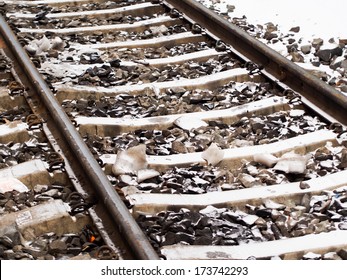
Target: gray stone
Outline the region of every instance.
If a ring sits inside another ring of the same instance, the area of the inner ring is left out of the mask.
[[[192,235],[182,232],[177,232],[175,238],[177,243],[178,242],[185,242],[189,244],[193,244],[195,240],[195,237]]]
[[[32,256],[26,253],[20,252],[16,252],[14,258],[18,260],[30,260],[35,259]]]
[[[46,185],[36,185],[34,188],[34,192],[36,193],[40,193],[44,192],[48,190],[48,186]]]
[[[181,87],[176,87],[172,88],[168,91],[174,94],[178,94],[180,95],[186,92],[187,90],[185,88]]]
[[[148,163],[147,162],[146,149],[146,145],[142,144],[137,146],[129,148],[129,149],[125,151],[121,151],[117,153],[117,158],[115,163],[112,167],[112,171],[114,175],[119,175],[131,173],[136,173],[138,170],[147,168]]]
[[[311,51],[311,45],[302,45],[300,48],[301,52],[305,54],[309,54]]]
[[[67,252],[68,254],[72,254],[72,255],[76,256],[81,253],[82,249],[81,247],[69,247],[68,249],[67,247]]]
[[[331,58],[332,58],[332,54],[330,50],[328,49],[324,50],[321,50],[317,51],[316,55],[318,55],[316,56],[320,58],[319,59],[325,62],[330,62]]]
[[[252,176],[248,174],[244,173],[240,173],[238,176],[238,178],[243,186],[247,188],[253,187],[254,186],[258,184],[259,184],[257,180]]]
[[[299,185],[300,189],[306,189],[310,188],[310,186],[307,182],[303,181],[301,181]]]
[[[346,59],[342,61],[341,60],[340,66],[338,67],[340,67],[347,71],[347,59]]]
[[[235,8],[235,6],[233,5],[228,4],[227,7],[228,14],[229,13],[234,12]]]
[[[254,215],[248,215],[243,217],[242,216],[241,220],[244,224],[248,226],[252,226],[259,218],[258,216]]]
[[[8,248],[12,248],[14,245],[13,241],[12,240],[12,239],[5,235],[3,236],[1,236],[0,239],[0,244],[3,245]]]
[[[45,256],[47,253],[47,251],[43,249],[38,248],[34,248],[28,247],[29,248],[24,248],[24,250],[23,251],[31,255],[35,258],[37,259],[37,258]]]
[[[8,200],[4,206],[6,208],[4,209],[11,212],[13,211],[17,211],[18,209],[17,204],[11,199],[9,200]]]
[[[152,178],[159,176],[160,174],[159,172],[153,169],[141,169],[143,170],[139,170],[137,175],[137,179],[139,183]]]
[[[342,85],[344,86],[340,86],[339,89],[343,92],[347,93],[347,85]]]
[[[347,166],[347,149],[344,148],[341,153],[340,160],[341,161],[339,167],[340,168],[346,168]]]
[[[191,223],[194,227],[198,225],[198,224],[201,219],[201,215],[199,213],[195,212],[188,212],[184,214],[184,219],[189,219]]]
[[[129,175],[124,174],[119,176],[119,181],[121,182],[119,182],[121,186],[134,185],[136,185],[136,182],[133,177]]]
[[[262,230],[261,233],[266,240],[270,241],[275,240],[274,234],[269,230]]]
[[[188,152],[187,148],[184,143],[183,143],[180,141],[174,141],[173,143],[172,141],[172,145],[171,149],[173,153],[181,154],[182,153],[186,153]]]
[[[14,260],[15,258],[15,252],[14,254],[13,250],[5,250],[3,254],[4,258],[8,260]]]
[[[347,39],[341,38],[339,40],[339,44],[346,46],[347,44]]]
[[[261,233],[259,227],[255,226],[251,228],[251,231],[255,239],[260,240],[264,240],[264,238]]]
[[[318,67],[321,65],[321,64],[318,57],[314,58],[310,60],[312,65]]]
[[[298,33],[300,31],[300,27],[298,26],[294,27],[293,27],[288,31]]]
[[[262,130],[265,126],[265,124],[263,120],[259,118],[252,118],[254,119],[250,119],[250,124],[254,133],[258,130]]]
[[[335,39],[333,37],[329,39],[328,42],[331,43],[335,43]]]
[[[315,49],[319,49],[319,47],[323,45],[324,41],[323,39],[319,38],[315,38],[314,40],[313,38],[312,45]]]
[[[306,167],[307,162],[309,158],[309,155],[305,156],[302,156],[298,154],[292,153],[283,154],[275,166],[274,169],[275,170],[281,171],[287,173],[296,173],[301,174],[305,173]]]
[[[196,238],[194,242],[194,245],[211,245],[212,243],[212,236],[200,236]]]
[[[276,25],[275,25],[271,22],[270,22],[266,24],[266,31],[269,32],[277,31],[278,29]]]
[[[17,245],[13,246],[12,250],[15,252],[21,252],[23,250],[23,246],[21,245]]]
[[[208,164],[211,165],[215,166],[216,165],[223,160],[224,155],[224,151],[218,147],[219,146],[215,143],[212,143],[201,155],[202,158],[207,161]]]
[[[266,32],[264,35],[264,39],[265,39],[269,41],[278,37],[279,36],[275,33],[270,32]]]
[[[259,217],[263,218],[267,218],[271,216],[271,209],[265,208],[260,209],[256,210],[256,215]],[[261,221],[263,220],[259,220],[258,219],[257,224],[259,223],[262,226],[266,226],[266,222],[265,220]],[[265,221],[265,225],[264,223]]]
[[[315,232],[316,234],[324,232],[327,232],[329,229],[330,222],[327,220],[320,222],[315,225]]]
[[[338,57],[343,55],[343,48],[339,45],[334,46],[336,47],[331,48],[332,56],[335,57],[333,56],[338,56]]]
[[[289,38],[288,41],[289,44],[294,44],[296,40],[293,38]],[[297,43],[296,45],[295,43],[296,47],[298,47]]]
[[[288,41],[289,45],[286,46],[288,53],[294,52],[298,51],[299,47],[300,46],[296,43],[290,43],[290,41]]]
[[[206,227],[202,229],[197,229],[195,232],[197,236],[211,237],[212,239],[212,232],[210,228],[208,227]]]
[[[342,48],[340,46],[336,46],[334,47],[321,49],[316,52],[316,56],[318,56],[322,61],[326,62],[330,62],[333,57],[336,56],[341,56],[343,52]]]
[[[232,239],[225,239],[223,240],[222,240],[220,245],[231,246],[237,245],[238,244],[237,241],[236,241]]]
[[[47,191],[41,194],[44,195],[56,198],[59,196],[59,190],[55,189],[50,189],[52,190]]]
[[[269,209],[280,210],[281,210],[285,209],[285,205],[281,204],[271,200],[272,199],[265,199],[264,202],[263,201],[265,207]]]
[[[340,257],[344,260],[347,260],[347,249],[342,249],[337,252],[337,253],[339,256]]]
[[[55,240],[51,242],[48,247],[49,247],[49,253],[51,254],[64,253],[62,254],[66,253],[67,249],[67,244],[64,242],[60,240]]]
[[[164,240],[161,245],[164,246],[171,245],[176,243],[175,234],[176,233],[171,232],[167,232],[164,237]]]

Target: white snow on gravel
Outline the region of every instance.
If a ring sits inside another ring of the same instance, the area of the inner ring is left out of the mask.
[[[301,26],[300,35],[308,39],[318,37],[328,40],[333,37],[338,38],[347,38],[346,18],[347,8],[347,0],[256,0],[221,0],[217,6],[221,12],[225,12],[227,5],[235,5],[235,11],[229,15],[233,17],[241,17],[245,14],[249,22],[253,24],[264,24],[268,22],[272,22],[279,25],[279,29],[283,32],[287,32],[292,26]],[[213,2],[208,0],[202,2]]]
[[[341,41],[347,41],[346,15],[347,11],[347,0],[339,0],[277,0],[197,0],[201,3],[215,11],[232,20],[236,18],[244,18],[248,24],[255,26],[259,32],[270,23],[277,27],[276,33],[280,40],[270,40],[260,37],[258,39],[290,60],[294,61],[293,54],[288,52],[287,46],[289,45],[286,34],[290,34],[290,39],[299,44],[297,54],[302,57],[302,61],[298,61],[300,66],[310,71],[314,71],[316,76],[323,78],[337,89],[343,85],[343,94],[347,96],[347,69],[338,72],[325,63],[323,63],[316,67],[311,64],[318,59],[313,48],[308,55],[300,52],[300,47],[306,45],[311,45],[314,39],[322,38],[324,42],[320,49],[329,48],[332,41],[335,46]],[[344,60],[347,56],[347,48],[344,47],[343,54],[334,61],[329,61],[333,63]],[[292,27],[300,27],[299,31],[289,32]],[[254,32],[250,35],[254,36]]]

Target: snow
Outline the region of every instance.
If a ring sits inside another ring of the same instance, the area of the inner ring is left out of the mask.
[[[225,13],[227,10],[227,5],[235,5],[234,11],[228,14],[231,17],[241,17],[246,14],[248,22],[255,24],[264,24],[268,22],[272,22],[277,25],[282,32],[288,32],[293,27],[300,26],[300,35],[308,40],[317,37],[327,40],[333,37],[338,38],[347,38],[347,29],[344,23],[344,19],[346,15],[347,5],[347,1],[343,0],[304,0],[306,1],[298,0],[283,1],[273,0],[226,0],[214,1],[200,1],[208,7],[214,2],[221,2],[215,4],[217,9]]]

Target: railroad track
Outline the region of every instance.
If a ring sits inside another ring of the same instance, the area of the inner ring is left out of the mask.
[[[346,101],[338,92],[280,56],[194,1],[89,1],[85,0],[7,1],[1,6],[4,16],[1,20],[4,89],[2,118],[6,133],[15,135],[21,126],[29,138],[14,139],[3,136],[0,141],[9,148],[24,145],[45,150],[35,164],[41,164],[48,182],[29,172],[29,179],[12,176],[21,164],[4,158],[12,167],[3,166],[1,178],[8,177],[16,182],[5,182],[6,187],[20,185],[22,189],[2,194],[3,207],[1,219],[14,216],[1,234],[2,258],[36,258],[41,254],[29,255],[40,233],[48,252],[39,249],[56,258],[81,257],[95,258],[188,259],[347,259],[347,194]],[[51,207],[49,203],[57,203],[66,208],[63,219],[72,220],[75,228],[63,229],[59,221],[36,234],[35,229],[42,226],[33,225],[22,231],[20,226],[29,224],[28,207]],[[43,203],[30,203],[22,210],[12,202],[26,195],[32,197],[31,190],[39,197],[54,193]],[[25,106],[14,103],[16,99],[29,103],[30,109],[22,109],[18,117],[8,118],[10,108]],[[15,243],[14,236],[19,233],[27,242]],[[11,88],[11,78],[23,86]],[[59,245],[70,248],[63,257]],[[67,187],[73,195],[63,195]],[[83,244],[75,238],[84,237]]]
[[[86,201],[84,196],[76,191],[70,177],[71,173],[67,171],[69,169],[59,151],[60,147],[52,142],[52,135],[47,123],[43,123],[31,109],[32,101],[27,102],[28,93],[14,69],[12,62],[2,49],[1,58],[2,67],[1,72],[1,168],[0,175],[1,217],[1,258],[8,259],[79,258],[90,258],[90,253],[96,254],[102,246],[105,246],[100,238],[100,234],[96,231],[90,216],[83,213],[91,201]]]

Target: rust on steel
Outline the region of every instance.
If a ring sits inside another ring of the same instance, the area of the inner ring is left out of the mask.
[[[0,30],[1,34],[18,61],[37,93],[39,94],[42,101],[47,108],[73,153],[93,186],[100,199],[106,207],[113,219],[115,227],[126,240],[136,258],[141,259],[159,259],[159,257],[119,196],[96,161],[76,129],[55,98],[52,92],[37,70],[20,44],[9,26],[2,15],[0,17]]]
[[[257,40],[235,25],[226,20],[194,0],[167,0],[162,3],[168,3],[205,28],[225,42],[230,45],[240,53],[252,61],[263,66],[266,71],[285,84],[305,97],[307,100],[344,125],[347,125],[347,98],[341,93],[327,84],[273,50],[269,47]]]

